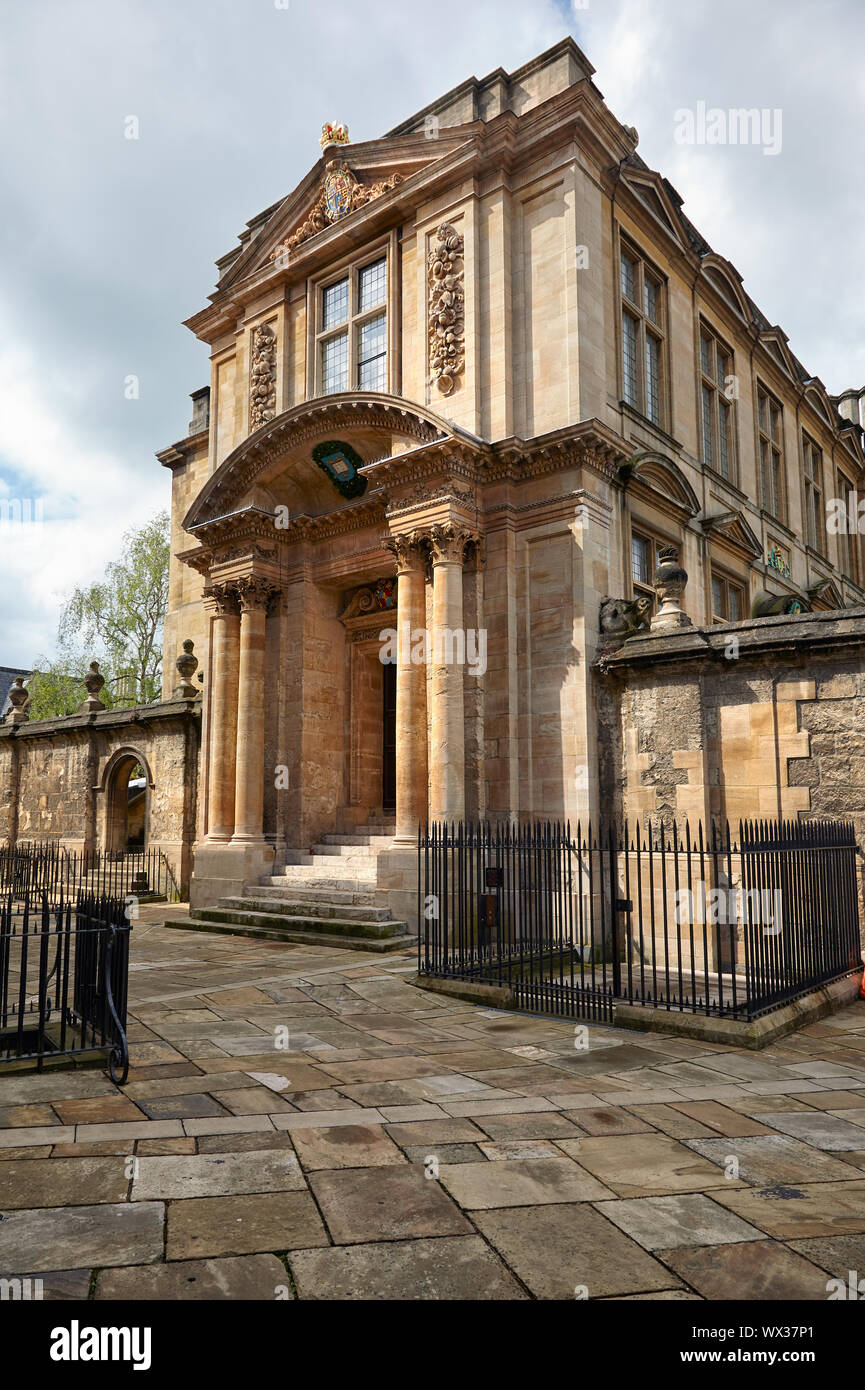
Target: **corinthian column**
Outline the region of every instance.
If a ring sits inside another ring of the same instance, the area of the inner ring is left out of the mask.
[[[260,842],[263,838],[265,668],[265,631],[267,603],[275,588],[268,582],[250,577],[236,582],[240,609],[240,646],[236,743],[236,780],[233,843]]]
[[[235,772],[237,712],[239,629],[240,623],[235,594],[228,586],[218,586],[211,591],[216,610],[213,620],[213,682],[209,716],[208,771],[209,806],[207,840],[223,842],[230,840],[234,826]]]
[[[431,785],[430,789],[431,819],[449,821],[462,820],[465,814],[465,755],[463,687],[466,638],[463,611],[463,562],[466,545],[477,538],[473,534],[449,523],[432,527],[430,533],[433,564],[433,614],[431,638]]]
[[[394,536],[384,543],[397,560],[398,594],[398,629],[396,693],[396,818],[395,837],[398,841],[415,842],[418,824],[426,822],[428,815],[427,727],[426,706],[426,668],[423,661],[411,662],[412,634],[425,630],[425,553],[422,541],[414,534]]]

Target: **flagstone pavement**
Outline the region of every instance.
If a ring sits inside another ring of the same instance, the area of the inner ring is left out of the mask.
[[[865,1001],[757,1054],[661,1035],[499,1012],[420,991],[408,983],[416,967],[409,952],[372,960],[356,952],[169,931],[158,925],[166,909],[147,908],[134,928],[130,986],[131,1071],[121,1091],[99,1070],[64,1071],[0,1078],[0,1277],[38,1276],[46,1299],[773,1299],[826,1300],[829,1279],[865,1275]]]

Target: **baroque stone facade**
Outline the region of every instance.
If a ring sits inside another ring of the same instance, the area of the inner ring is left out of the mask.
[[[236,247],[219,260],[216,292],[187,325],[210,350],[211,375],[186,436],[157,456],[172,473],[172,551],[166,654],[192,639],[204,674],[192,900],[199,906],[251,886],[285,866],[308,866],[327,835],[333,864],[358,828],[379,828],[375,883],[409,919],[415,910],[414,841],[426,819],[585,820],[616,805],[644,812],[669,804],[717,811],[702,745],[735,738],[745,715],[725,715],[711,732],[704,688],[656,663],[647,688],[625,650],[678,641],[687,672],[691,641],[713,646],[713,622],[748,626],[750,609],[787,613],[805,650],[821,623],[797,624],[799,612],[827,613],[865,603],[862,540],[825,525],[829,499],[859,493],[865,471],[858,391],[833,400],[745,292],[739,272],[699,236],[670,185],[637,155],[637,135],[605,106],[586,56],[568,39],[513,73],[468,80],[382,138],[351,144],[346,127],[325,128],[321,156],[293,192],[249,222]],[[770,709],[785,750],[805,746],[785,678],[748,716],[757,739]],[[747,758],[751,782],[726,796],[739,814],[769,814],[769,753]],[[774,784],[779,814],[811,813],[799,771]],[[658,782],[623,777],[651,753]],[[746,669],[714,665],[715,679],[730,689]],[[656,612],[653,576],[667,553],[662,601]]]

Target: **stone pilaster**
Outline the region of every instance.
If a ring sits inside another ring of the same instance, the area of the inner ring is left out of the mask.
[[[396,535],[385,542],[385,547],[396,557],[398,584],[398,626],[396,708],[396,840],[406,842],[416,840],[418,824],[426,822],[428,815],[428,770],[427,747],[426,668],[424,662],[411,660],[412,634],[425,630],[425,586],[426,556],[423,542],[417,533]]]
[[[275,590],[271,583],[251,577],[238,580],[235,585],[240,609],[239,669],[236,730],[236,766],[233,843],[258,843],[263,839],[265,672],[265,631],[267,604]]]
[[[209,811],[207,840],[213,842],[228,842],[234,832],[240,620],[236,596],[231,586],[214,586],[212,595],[217,610],[213,618],[213,685],[209,724],[208,771]]]

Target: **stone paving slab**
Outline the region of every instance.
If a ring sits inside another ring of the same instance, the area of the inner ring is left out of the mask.
[[[165,1256],[168,1261],[288,1250],[328,1244],[328,1237],[314,1202],[306,1190],[252,1195],[212,1197],[175,1201],[169,1205]]]
[[[479,1236],[471,1235],[388,1243],[384,1245],[359,1245],[292,1253],[289,1261],[301,1298],[320,1300],[521,1300],[527,1296],[514,1278]]]
[[[574,1300],[578,1288],[587,1288],[589,1298],[681,1287],[681,1281],[591,1207],[586,1205],[556,1205],[513,1208],[478,1212],[473,1218],[477,1227],[536,1298]]]
[[[838,1152],[863,1148],[863,1135],[861,1127],[835,1115],[823,1111],[812,1114],[793,1113],[766,1115],[766,1120],[771,1120],[775,1129],[806,1142],[818,1149]]]
[[[296,1190],[306,1190],[297,1159],[290,1151],[267,1151],[216,1155],[176,1156],[144,1158],[139,1161],[137,1175],[133,1180],[131,1197],[133,1201],[194,1198],[232,1194]]]
[[[726,1139],[686,1140],[689,1147],[723,1168],[732,1156],[737,1161],[739,1176],[748,1183],[762,1187],[813,1181],[845,1181],[855,1176],[848,1164],[786,1135],[769,1134],[756,1137],[739,1138],[732,1142]]]
[[[736,1300],[741,1298],[743,1289],[748,1289],[749,1301],[802,1300],[816,1301],[827,1299],[826,1273],[799,1255],[783,1246],[764,1241],[750,1243],[730,1244],[710,1249],[682,1249],[665,1252],[665,1262],[706,1299]]]
[[[620,1197],[644,1197],[664,1195],[668,1193],[701,1191],[734,1185],[716,1166],[668,1136],[660,1134],[640,1134],[629,1136],[557,1140],[558,1146]]]
[[[610,1190],[570,1160],[561,1156],[552,1159],[483,1161],[475,1164],[442,1165],[438,1179],[464,1210],[472,1210],[556,1203],[573,1203],[599,1200],[611,1195]]]
[[[0,1225],[0,1269],[40,1271],[86,1266],[97,1267],[148,1263],[163,1259],[164,1239],[164,1202],[125,1203],[15,1211],[5,1216]]]
[[[350,1125],[311,1129],[292,1130],[292,1140],[304,1170],[333,1169],[376,1167],[402,1164],[407,1161],[399,1148],[380,1126],[368,1125]]]
[[[438,1181],[426,1178],[420,1166],[407,1164],[401,1167],[384,1167],[362,1170],[318,1172],[310,1175],[309,1182],[335,1243],[344,1244],[445,1235],[472,1235],[474,1229]]]
[[[83,1157],[79,1158],[54,1158],[36,1161],[0,1162],[0,1212],[18,1208],[88,1206],[97,1203],[116,1203],[126,1200],[130,1183],[123,1158]]]
[[[848,1182],[802,1184],[716,1193],[716,1199],[769,1235],[781,1240],[865,1232],[865,1179]]]
[[[652,1251],[683,1246],[714,1246],[729,1243],[760,1240],[761,1232],[702,1194],[635,1199],[596,1204],[596,1209],[648,1250]]]
[[[248,1256],[182,1261],[174,1263],[103,1270],[97,1275],[95,1301],[131,1300],[182,1301],[216,1300],[251,1301],[294,1298],[285,1267],[275,1255],[264,1254]]]
[[[158,909],[149,909],[147,931],[134,936],[130,991],[131,1071],[121,1091],[99,1072],[56,1072],[0,1078],[0,1268],[42,1269],[62,1296],[86,1296],[95,1271],[96,1297],[227,1298],[566,1298],[681,1300],[776,1297],[786,1288],[811,1299],[838,1270],[865,1269],[865,1145],[865,1002],[756,1054],[693,1040],[586,1024],[587,1050],[575,1050],[573,1022],[497,1011],[421,993],[405,980],[416,968],[409,952],[364,964],[348,951],[200,937],[191,945],[158,927]],[[277,1047],[279,1023],[289,1027],[290,1052]],[[739,1164],[736,1181],[725,1178],[731,1156]]]

